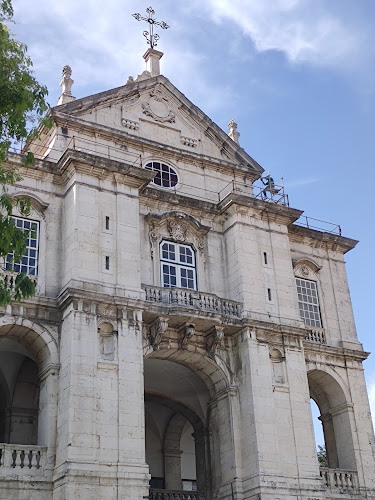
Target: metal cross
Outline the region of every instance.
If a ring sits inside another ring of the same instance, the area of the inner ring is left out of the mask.
[[[167,29],[171,27],[164,22],[165,21],[159,22],[152,18],[154,17],[155,12],[152,7],[149,7],[145,10],[149,17],[142,17],[138,12],[132,15],[135,19],[139,21],[143,20],[149,23],[150,26],[149,31],[143,31],[143,34],[146,38],[147,42],[150,46],[151,50],[156,46],[159,39],[160,38],[158,34],[154,33],[154,25],[160,26],[163,29]]]

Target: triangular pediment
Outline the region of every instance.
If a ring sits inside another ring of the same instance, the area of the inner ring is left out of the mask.
[[[131,82],[121,87],[54,107],[51,114],[63,114],[88,123],[95,124],[99,127],[108,127],[135,138],[151,140],[155,143],[210,158],[231,163],[252,172],[255,176],[259,176],[263,171],[259,164],[254,160],[204,113],[190,101],[164,76],[153,77],[136,82]]]

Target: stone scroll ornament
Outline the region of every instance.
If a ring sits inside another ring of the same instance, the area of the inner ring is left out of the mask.
[[[150,94],[150,99],[142,103],[143,113],[148,116],[152,117],[155,121],[163,123],[166,122],[175,123],[175,113],[170,108],[167,103],[169,99],[165,98],[161,89],[155,88]]]
[[[187,225],[179,220],[173,219],[174,220],[169,220],[167,224],[169,234],[171,238],[177,241],[181,242],[185,242],[186,240],[188,228]]]
[[[187,349],[189,341],[191,340],[195,333],[195,326],[192,324],[188,324],[190,325],[186,325],[184,329],[184,334],[183,338],[181,342],[181,349]]]
[[[218,348],[221,344],[224,337],[224,328],[220,326],[214,326],[207,345],[207,353],[210,357],[214,357],[216,354]]]
[[[164,318],[157,318],[153,325],[151,326],[150,331],[150,343],[154,351],[155,351],[159,350],[162,339],[164,335],[168,328],[168,319]]]

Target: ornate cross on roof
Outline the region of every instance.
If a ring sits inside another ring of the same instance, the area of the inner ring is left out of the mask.
[[[138,12],[132,15],[135,19],[139,21],[143,20],[149,23],[150,26],[149,31],[143,31],[143,34],[146,38],[147,42],[150,46],[151,50],[156,46],[159,39],[160,38],[158,34],[154,33],[154,25],[160,26],[163,29],[168,29],[170,26],[163,21],[159,22],[154,19],[155,12],[152,7],[148,7],[146,10],[148,17],[142,17]]]

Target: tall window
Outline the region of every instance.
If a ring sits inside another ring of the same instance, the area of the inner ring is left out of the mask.
[[[195,253],[189,245],[179,244],[164,240],[160,244],[161,268],[161,279],[163,287],[178,287],[191,289],[195,290],[197,288],[196,281],[196,274]]]
[[[296,278],[297,290],[300,315],[305,324],[313,327],[322,328],[322,324],[320,310],[317,286],[316,282],[300,278]]]
[[[38,260],[39,238],[39,222],[19,217],[11,217],[15,226],[22,230],[27,234],[26,249],[20,261],[12,262],[13,253],[9,253],[5,261],[5,266],[8,271],[12,269],[18,273],[22,272],[31,275],[38,275]]]
[[[166,164],[159,162],[153,161],[146,164],[144,168],[157,172],[157,174],[154,178],[152,182],[157,185],[162,187],[169,188],[176,186],[178,182],[178,177],[176,172],[173,168]]]

